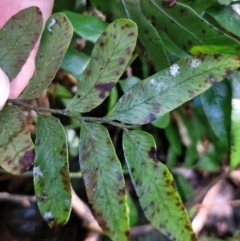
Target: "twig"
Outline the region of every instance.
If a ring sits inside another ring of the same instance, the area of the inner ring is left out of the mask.
[[[34,196],[28,196],[12,194],[5,192],[1,192],[0,195],[0,201],[6,201],[16,203],[21,203],[24,207],[28,207],[30,206],[30,202],[36,202],[36,197]]]
[[[82,219],[85,225],[88,229],[96,232],[100,234],[104,234],[102,230],[93,216],[91,211],[87,205],[79,198],[73,189],[72,190],[72,208],[76,215]]]
[[[113,121],[114,120],[113,117],[86,117],[80,116],[73,114],[66,110],[56,109],[46,108],[40,107],[36,107],[34,106],[18,100],[10,100],[7,102],[20,106],[30,109],[31,109],[37,112],[37,113],[42,112],[48,112],[59,115],[62,115],[79,120],[81,123],[85,121],[88,122],[106,123],[120,128],[123,129],[135,129],[139,127],[139,125],[127,125]]]
[[[240,200],[232,200],[225,202],[217,203],[215,202],[211,204],[215,206],[217,205],[221,206],[225,204],[227,204],[234,207],[240,206]],[[193,206],[197,208],[199,209],[202,208],[211,208],[210,206],[202,204],[197,204]]]

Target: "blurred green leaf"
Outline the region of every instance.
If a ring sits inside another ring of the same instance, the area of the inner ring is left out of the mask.
[[[178,173],[177,172],[175,176],[174,174],[174,178],[178,192],[181,197],[181,198],[184,202],[189,200],[190,199],[194,197],[194,191],[193,187],[190,183],[182,174]]]
[[[114,241],[127,241],[128,239],[127,235],[129,227],[127,211],[127,207],[124,178],[121,165],[117,157],[107,129],[101,125],[97,124],[84,124],[81,129],[80,138],[79,156],[80,166],[86,188],[89,201],[92,205],[94,210],[94,216],[105,233]]]
[[[165,114],[157,118],[155,121],[151,122],[152,125],[158,128],[166,128],[168,125],[170,121],[170,114],[168,113]]]
[[[19,98],[22,99],[33,99],[39,97],[44,90],[48,87],[55,75],[60,66],[61,62],[70,43],[72,36],[72,27],[70,23],[66,17],[63,13],[56,13],[49,18],[44,29],[35,61],[36,66],[36,70],[35,75],[31,78],[29,83],[27,87]]]
[[[207,13],[211,15],[217,22],[219,24],[227,31],[239,37],[240,37],[239,24],[239,14],[238,16],[237,12],[233,11],[232,6],[225,7],[218,4],[213,4],[215,5],[208,9],[207,8]]]
[[[55,95],[61,98],[71,98],[72,96],[72,95],[68,89],[62,85],[57,83],[54,85],[54,89]]]
[[[134,226],[138,223],[139,219],[138,212],[136,206],[136,204],[133,199],[129,193],[127,193],[127,202],[129,210],[129,215],[130,227]]]
[[[239,113],[240,105],[240,75],[239,71],[234,71],[229,77],[232,89],[232,102],[231,123],[231,150],[230,169],[234,169],[240,165],[240,115],[240,111]]]
[[[153,137],[149,134],[142,131],[137,130],[131,131],[128,134],[124,133],[123,140],[123,145],[124,153],[133,184],[144,212],[146,216],[153,226],[171,239],[177,240],[192,241],[197,240],[192,229],[181,200],[176,190],[172,176],[167,167],[157,160],[156,155],[156,148]]]
[[[119,81],[119,82],[121,88],[124,93],[134,85],[138,82],[140,81],[140,79],[134,76],[130,77],[129,77],[125,79]]]
[[[209,153],[205,153],[199,157],[198,161],[196,165],[194,165],[194,169],[195,168],[201,169],[209,173],[212,173],[217,172],[221,170],[221,164],[220,160],[222,160],[216,156],[215,152],[207,152]],[[215,151],[218,151],[218,147],[217,150]]]
[[[225,79],[224,81],[212,86],[212,87],[201,95],[200,96],[201,101],[203,109],[210,124],[216,136],[222,141],[224,145],[229,146],[230,131],[231,115],[231,90],[229,84]]]
[[[103,102],[109,94],[124,71],[131,57],[135,47],[137,36],[137,27],[135,23],[126,19],[118,19],[109,25],[98,40],[92,52],[91,58],[87,67],[81,77],[79,81],[77,92],[67,109],[70,110],[82,112],[88,112]]]
[[[41,33],[43,25],[43,21],[42,14],[39,8],[35,7],[31,7],[23,10],[19,12],[15,15],[10,18],[0,31],[0,65],[3,70],[9,78],[10,82],[14,79],[20,71],[25,63],[31,51],[35,45]]]
[[[65,55],[61,64],[61,68],[65,71],[71,74],[76,78],[79,79],[81,75],[84,71],[87,66],[88,63],[90,58],[85,54],[74,49],[70,47],[67,51]]]
[[[117,102],[119,98],[118,92],[116,87],[115,85],[111,92],[109,96],[109,100],[107,110],[108,108],[108,112],[107,115],[110,115],[112,113],[113,109]]]
[[[7,171],[13,174],[18,174],[23,172],[29,169],[32,165],[34,158],[34,147],[33,143],[31,139],[30,132],[28,129],[28,124],[23,113],[17,106],[11,105],[6,105],[2,111],[0,111],[0,154],[1,158],[0,165],[3,168]]]
[[[118,102],[113,111],[112,118],[116,120],[131,124],[146,124],[151,122],[158,118],[158,117],[167,113],[189,100],[200,94],[209,88],[214,84],[225,78],[231,70],[238,68],[240,62],[236,57],[227,55],[217,56],[219,57],[209,55],[201,58],[189,58],[180,60],[174,64],[168,69],[159,72],[136,84],[123,95]]]
[[[64,11],[64,12],[68,18],[71,23],[73,27],[74,32],[84,38],[94,43],[96,42],[108,25],[109,24],[105,22],[94,16],[85,15],[71,12],[67,11]]]
[[[65,131],[59,120],[57,118],[50,116],[39,115],[37,125],[35,145],[36,156],[34,162],[33,174],[34,178],[34,188],[38,206],[41,214],[45,221],[48,223],[49,227],[56,229],[62,226],[68,221],[71,210],[71,188],[68,164],[68,150]]]

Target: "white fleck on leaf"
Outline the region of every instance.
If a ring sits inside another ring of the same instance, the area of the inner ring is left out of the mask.
[[[197,59],[192,59],[191,62],[190,66],[193,68],[196,68],[202,63],[201,60]]]
[[[34,167],[33,169],[33,173],[36,178],[42,177],[43,175],[43,174],[40,169],[39,167]]]
[[[240,99],[232,99],[232,110],[235,110],[233,111],[232,112],[232,120],[236,121],[240,121]]]
[[[50,24],[48,26],[48,31],[51,32],[52,32],[52,27],[56,22],[57,21],[53,18],[52,17]]]
[[[43,218],[47,221],[51,219],[52,217],[53,219],[53,216],[51,212],[45,212],[43,216]]]
[[[175,64],[173,64],[170,68],[170,74],[175,77],[179,74],[179,69],[180,69],[179,65]]]

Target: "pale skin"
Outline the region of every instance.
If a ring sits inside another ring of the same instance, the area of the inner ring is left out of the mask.
[[[35,46],[25,64],[20,72],[15,79],[10,81],[8,77],[2,70],[0,65],[0,110],[3,108],[8,98],[9,99],[16,99],[20,95],[27,85],[30,79],[33,75],[35,70],[35,58],[39,44],[39,40]],[[33,6],[38,6],[43,14],[44,24],[48,18],[51,14],[53,6],[54,0],[0,0],[0,8],[1,12],[0,17],[0,29],[7,22],[9,18],[17,13],[23,9]]]

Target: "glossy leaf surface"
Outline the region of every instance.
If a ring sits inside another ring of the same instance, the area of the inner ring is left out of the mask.
[[[98,40],[92,52],[91,58],[87,67],[81,77],[79,81],[77,92],[68,108],[70,110],[82,112],[88,112],[103,102],[109,94],[124,71],[131,57],[136,44],[137,34],[137,25],[130,20],[124,19],[118,19],[109,25]]]
[[[224,81],[214,85],[208,90],[201,95],[200,96],[202,106],[210,124],[213,130],[216,135],[226,146],[228,148],[229,144],[230,133],[229,133],[231,121],[231,90],[228,81]]]
[[[128,220],[125,189],[125,185],[121,165],[117,157],[110,137],[106,128],[98,124],[83,124],[81,130],[80,139],[79,156],[80,166],[86,188],[89,201],[92,205],[94,210],[94,216],[105,233],[114,241],[124,241],[128,240],[127,234],[128,232]]]
[[[71,210],[71,189],[68,164],[68,152],[66,136],[64,129],[60,122],[57,118],[50,116],[39,115],[37,125],[36,138],[35,142],[36,148],[35,147],[36,154],[34,162],[33,174],[34,178],[34,187],[38,206],[41,214],[50,227],[56,229],[64,225],[68,221]]]
[[[18,174],[23,172],[29,169],[32,165],[34,158],[34,147],[33,143],[31,139],[30,132],[28,129],[28,125],[24,115],[22,111],[16,106],[12,105],[6,105],[2,111],[0,111],[0,154],[1,158],[0,165],[3,168],[7,171],[13,174]]]
[[[134,1],[130,0],[113,0],[107,4],[102,0],[91,0],[94,6],[101,10],[105,14],[113,19],[124,17],[131,19],[138,25],[139,45],[138,45],[141,50],[141,54],[150,62],[155,66],[156,70],[160,70],[170,66],[170,62],[166,51],[168,51],[181,58],[186,57],[193,46],[211,45],[221,47],[220,49],[216,48],[213,49],[212,53],[221,53],[222,46],[228,47],[231,51],[234,50],[235,54],[240,52],[238,51],[239,43],[233,39],[225,35],[217,29],[212,26],[197,13],[203,11],[211,1],[207,4],[205,0],[201,8],[201,2],[193,1],[176,1],[154,0],[138,0]],[[196,11],[190,7],[191,6],[199,10]],[[196,54],[202,53],[199,50]]]
[[[239,166],[240,164],[240,151],[239,146],[240,148],[240,111],[239,113],[240,105],[240,74],[238,71],[234,71],[229,77],[231,83],[232,89],[232,101],[231,122],[231,143],[230,168],[233,169]]]
[[[203,56],[200,58],[189,58],[180,60],[174,64],[168,69],[161,71],[138,83],[126,92],[120,99],[113,111],[112,118],[126,123],[137,124],[146,124],[153,121],[162,115],[170,111],[205,91],[213,85],[223,79],[229,74],[231,70],[236,69],[240,63],[239,59],[233,56],[223,55],[224,56],[217,55],[219,56]]]
[[[61,68],[65,71],[69,73],[75,77],[75,78],[79,79],[81,74],[82,74],[86,67],[89,61],[89,56],[72,48],[68,48],[66,55],[65,55],[61,64]]]
[[[134,131],[130,131],[128,135],[124,132],[123,143],[124,153],[128,167],[134,187],[139,198],[140,204],[146,216],[153,226],[165,235],[169,237],[170,239],[178,241],[192,241],[197,240],[193,232],[182,202],[176,190],[172,176],[167,167],[157,160],[156,155],[156,148],[153,137],[149,134],[142,131],[136,130]]]
[[[94,43],[96,42],[102,33],[106,28],[108,25],[107,23],[94,16],[79,14],[72,12],[66,11],[63,13],[65,13],[71,23],[73,27],[74,32],[84,38]]]
[[[11,81],[15,78],[20,71],[22,67],[25,63],[30,53],[37,41],[41,33],[43,25],[43,21],[42,14],[39,8],[35,7],[31,7],[21,11],[15,15],[10,18],[0,31],[0,65]]]
[[[23,93],[20,97],[20,99],[31,99],[39,97],[44,90],[48,87],[55,75],[58,69],[70,43],[72,36],[72,27],[70,23],[66,17],[63,13],[56,13],[51,16],[48,20],[42,36],[40,44],[35,61],[36,69],[35,75],[33,77],[30,81],[27,87]]]

